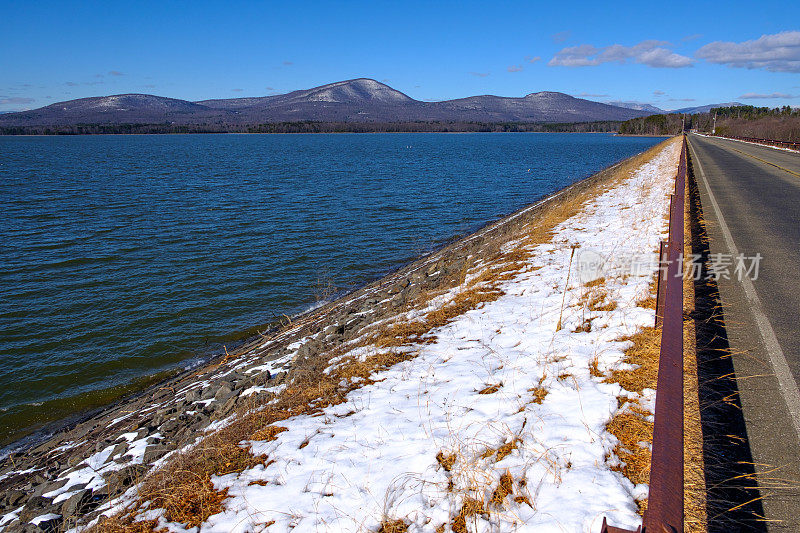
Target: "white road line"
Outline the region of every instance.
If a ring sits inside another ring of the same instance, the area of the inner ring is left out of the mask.
[[[750,305],[750,309],[757,325],[770,360],[773,371],[778,381],[779,387],[786,403],[793,425],[799,440],[800,438],[800,393],[795,379],[790,370],[784,353],[780,346],[774,331],[765,313],[752,281],[748,278],[742,278],[742,286]],[[734,243],[732,235],[724,219],[715,197],[708,183],[701,163],[695,152],[694,148],[689,145],[703,180],[703,183],[710,200],[724,238],[730,252],[735,256],[739,253]]]

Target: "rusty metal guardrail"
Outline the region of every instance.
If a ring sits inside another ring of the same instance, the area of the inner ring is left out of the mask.
[[[714,135],[717,137],[751,142],[791,149],[800,151],[800,142],[783,141],[777,140],[748,137],[736,136]]]
[[[635,531],[642,533],[682,533],[684,529],[684,454],[683,332],[683,279],[684,219],[685,188],[687,169],[687,142],[684,134],[679,166],[675,182],[675,193],[671,196],[670,207],[669,234],[667,241],[661,245],[656,312],[656,326],[662,328],[657,386],[648,500],[648,508],[643,515],[643,524]],[[633,533],[633,531],[610,526],[604,517],[601,533]]]

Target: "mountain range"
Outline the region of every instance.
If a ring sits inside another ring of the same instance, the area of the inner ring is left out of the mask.
[[[512,98],[487,95],[435,102],[422,102],[375,80],[360,78],[278,95],[258,97],[206,100],[194,102],[144,94],[128,94],[85,98],[52,104],[38,109],[0,115],[0,126],[34,126],[49,125],[151,123],[196,124],[254,124],[276,122],[318,121],[323,122],[392,122],[415,121],[488,122],[543,122],[547,123],[627,120],[650,113],[577,98],[558,92],[535,92],[520,98]]]
[[[114,124],[243,125],[300,121],[384,123],[421,121],[466,122],[571,123],[598,121],[622,121],[663,111],[651,106],[624,102],[602,103],[574,97],[563,93],[546,91],[531,93],[523,97],[504,97],[485,95],[435,102],[420,101],[373,79],[360,78],[272,96],[204,100],[195,102],[145,94],[129,94],[84,98],[52,104],[38,109],[0,115],[0,126],[64,126],[82,124]]]

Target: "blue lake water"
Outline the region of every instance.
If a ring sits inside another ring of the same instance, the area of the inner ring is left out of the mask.
[[[306,310],[331,281],[340,291],[355,288],[446,242],[661,141],[655,138],[617,137],[605,134],[407,134],[228,135],[0,137],[0,428],[0,445],[51,420],[109,401],[160,372],[189,364],[193,359],[277,317]]]

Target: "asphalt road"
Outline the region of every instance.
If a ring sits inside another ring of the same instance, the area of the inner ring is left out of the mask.
[[[716,262],[724,276],[719,281],[719,290],[747,432],[763,503],[767,530],[800,531],[800,337],[800,154],[735,141],[689,135],[690,149],[710,242],[710,263]],[[743,254],[745,268],[753,266],[755,256],[760,255],[757,278],[751,273],[740,278],[736,270],[736,254]]]

